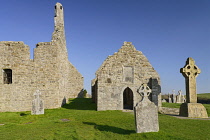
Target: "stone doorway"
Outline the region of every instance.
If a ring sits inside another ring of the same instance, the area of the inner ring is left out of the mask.
[[[123,109],[128,109],[133,110],[133,94],[132,90],[128,87],[124,90],[123,95]]]

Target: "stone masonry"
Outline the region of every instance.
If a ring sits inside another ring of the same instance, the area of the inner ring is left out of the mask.
[[[61,106],[63,99],[74,98],[78,97],[83,88],[83,77],[77,70],[68,60],[64,27],[64,22],[63,7],[60,3],[56,3],[55,8],[55,15],[54,19],[55,23],[55,28],[53,33],[51,42],[41,42],[37,44],[34,50],[34,59],[30,59],[29,47],[22,42],[6,41],[0,41],[0,66],[2,70],[0,74],[0,112],[7,111],[29,111],[32,107],[31,103],[33,99],[33,93],[38,89],[42,94],[42,100],[44,101],[44,105],[45,109],[50,108],[56,108]]]
[[[140,85],[146,82],[152,91],[152,92],[148,98],[158,106],[161,106],[161,100],[160,95],[161,91],[160,84],[160,78],[158,74],[154,69],[142,52],[136,50],[136,49],[131,42],[124,42],[123,46],[119,50],[119,51],[108,57],[103,63],[96,73],[96,78],[92,80],[92,95],[93,101],[97,102],[97,110],[115,110],[132,109],[140,100],[141,102],[142,97],[138,95],[137,91]]]

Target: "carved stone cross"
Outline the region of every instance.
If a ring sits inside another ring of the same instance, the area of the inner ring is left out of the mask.
[[[148,85],[147,87],[147,85],[148,84],[142,84],[142,87],[141,85],[138,91],[139,92],[142,97],[143,95],[143,100],[146,99],[148,99],[149,94],[150,96],[151,90]]]
[[[201,72],[201,71],[195,64],[195,60],[194,62],[193,58],[189,57],[186,62],[186,65],[182,68],[180,70],[180,74],[181,72],[184,77],[185,77],[186,89],[186,102],[189,103],[197,103],[197,99],[196,86],[196,78]]]
[[[182,94],[182,90],[180,90],[178,92],[180,96]]]

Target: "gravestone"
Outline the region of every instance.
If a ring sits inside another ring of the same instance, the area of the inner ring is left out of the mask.
[[[168,93],[168,97],[169,101],[167,102],[172,103],[171,96],[170,98],[170,93]]]
[[[186,99],[184,95],[182,95],[182,102],[185,103],[186,101]]]
[[[32,102],[32,109],[31,114],[34,115],[44,114],[44,106],[43,101],[40,97],[41,93],[38,89],[34,94],[34,100]]]
[[[160,100],[163,102],[168,102],[164,99]]]
[[[159,130],[158,114],[158,110],[156,105],[148,99],[149,94],[150,96],[151,90],[147,85],[148,84],[143,84],[139,89],[138,91],[143,98],[134,108],[135,117],[136,131],[137,133],[152,132],[158,132]]]
[[[176,103],[176,97],[175,90],[172,90],[172,102],[175,103]]]
[[[201,72],[201,70],[195,65],[195,61],[191,58],[189,57],[186,62],[186,64],[182,69],[181,67],[180,71],[185,78],[186,90],[186,103],[183,103],[180,107],[180,116],[190,117],[197,118],[208,118],[208,116],[205,108],[202,104],[198,103],[197,102],[196,84],[196,78]]]
[[[182,95],[182,90],[179,90],[178,93],[177,97],[176,95],[177,103],[185,103],[186,101],[185,97],[186,96]]]
[[[182,91],[180,90],[179,89],[178,94],[176,97],[176,103],[184,103],[184,100],[182,95]]]

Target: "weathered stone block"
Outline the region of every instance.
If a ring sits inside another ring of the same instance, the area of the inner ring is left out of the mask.
[[[180,107],[180,113],[179,115],[181,116],[195,118],[208,118],[207,112],[205,108],[202,104],[198,103],[183,103]]]
[[[34,115],[44,114],[44,105],[43,101],[40,97],[41,93],[38,89],[34,94],[35,98],[32,102],[32,109],[31,114]]]
[[[136,131],[137,133],[150,132],[157,132],[159,131],[158,114],[158,110],[156,105],[148,99],[149,94],[150,96],[151,90],[147,85],[148,84],[143,84],[139,89],[138,91],[143,98],[144,99],[135,106],[137,107],[134,107],[135,120],[136,126]]]
[[[156,105],[148,99],[149,100],[143,100],[142,102],[138,103],[136,107],[134,107],[136,126],[136,131],[137,133],[152,132],[157,132],[159,131],[158,114],[158,110]]]

